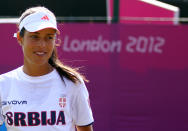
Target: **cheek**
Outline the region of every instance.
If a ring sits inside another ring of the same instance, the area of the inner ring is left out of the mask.
[[[32,43],[32,42],[27,40],[26,38],[22,43],[22,45],[23,55],[28,58],[29,57],[31,57],[33,53],[33,51],[36,47],[34,46],[37,44]]]
[[[22,48],[24,53],[29,53],[31,50],[32,52],[33,46],[32,44],[29,44],[26,42],[22,44]]]
[[[49,52],[53,52],[55,45],[54,43],[50,44],[49,43],[48,48]]]

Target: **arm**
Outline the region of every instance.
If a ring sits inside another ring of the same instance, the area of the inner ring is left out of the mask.
[[[72,112],[74,124],[75,124],[77,131],[93,131],[93,126],[92,126],[94,121],[91,108],[89,102],[89,95],[86,87],[84,83],[84,82],[76,88],[76,91],[74,97]]]
[[[88,125],[90,126],[76,126],[77,131],[93,131],[93,129],[92,125]]]

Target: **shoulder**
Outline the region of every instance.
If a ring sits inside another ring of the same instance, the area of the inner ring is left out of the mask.
[[[77,83],[76,84],[69,80],[66,80],[67,87],[69,91],[70,96],[71,95],[73,106],[77,106],[79,103],[81,106],[81,103],[85,103],[85,101],[88,101],[89,97],[89,93],[87,88],[85,84],[83,79],[80,77],[79,76],[80,81],[81,82]]]
[[[75,88],[79,88],[85,86],[85,84],[83,78],[80,76],[75,76],[77,77],[79,81],[76,83],[72,82],[72,81],[65,77],[63,77],[64,81],[67,86],[70,86]]]
[[[11,83],[11,80],[16,79],[18,79],[18,75],[17,75],[20,69],[18,68],[16,69],[15,69],[11,71],[0,75],[0,88],[6,84],[6,85]]]
[[[81,93],[83,89],[83,92],[85,89],[87,93],[87,89],[84,81],[81,76],[77,76],[79,80],[79,82],[75,83],[65,77],[64,78],[65,85],[68,89],[69,87],[69,90],[73,92],[74,94],[75,95],[79,93],[80,91]]]
[[[12,81],[16,79],[18,79],[17,73],[18,71],[18,69],[13,70],[11,71],[0,75],[0,96],[2,96],[2,92],[4,94],[8,93],[10,88],[11,88]]]
[[[1,82],[8,79],[16,78],[17,76],[17,74],[20,69],[21,68],[16,68],[18,69],[15,69],[6,73],[0,75],[0,82]]]

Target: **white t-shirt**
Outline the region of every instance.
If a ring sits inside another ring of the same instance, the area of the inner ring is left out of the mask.
[[[34,77],[29,76],[23,72],[22,67],[20,67],[12,71],[1,75],[0,76],[0,125],[4,119],[8,131],[34,131],[32,130],[41,131],[75,131],[75,125],[82,126],[91,124],[94,120],[93,119],[92,112],[89,103],[89,97],[87,89],[83,81],[79,84],[75,84],[69,80],[64,77],[64,83],[55,69],[48,74],[42,76]]]

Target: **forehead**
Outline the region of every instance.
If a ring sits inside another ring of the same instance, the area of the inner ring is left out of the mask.
[[[56,30],[51,28],[47,28],[34,32],[28,32],[27,30],[25,31],[29,34],[42,34],[51,35],[55,35],[56,34]]]

